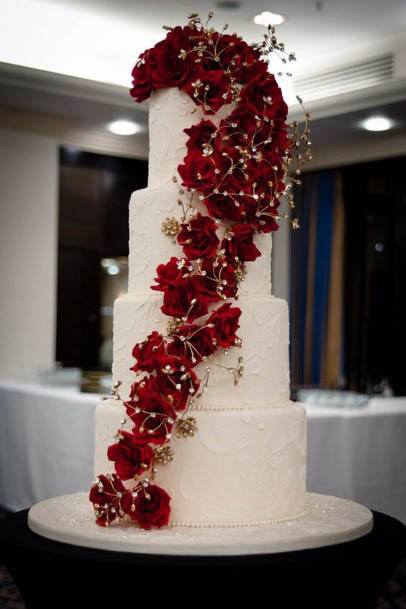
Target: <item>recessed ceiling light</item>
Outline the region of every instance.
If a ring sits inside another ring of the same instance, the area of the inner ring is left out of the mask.
[[[113,263],[108,266],[106,270],[109,275],[117,275],[120,273],[120,269],[118,265]]]
[[[265,11],[255,16],[253,20],[255,24],[260,25],[267,27],[270,25],[272,26],[279,25],[285,22],[285,18],[282,14],[273,13],[269,11]]]
[[[385,131],[390,129],[394,126],[394,122],[390,119],[384,116],[371,116],[360,123],[361,127],[369,131]]]
[[[117,120],[112,122],[108,126],[108,130],[114,134],[119,135],[123,135],[127,136],[132,135],[140,131],[141,128],[140,125],[132,121],[126,120]]]

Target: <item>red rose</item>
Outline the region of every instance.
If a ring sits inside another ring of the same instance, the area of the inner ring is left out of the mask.
[[[198,123],[193,125],[189,128],[184,129],[184,131],[189,137],[186,143],[188,150],[192,150],[199,153],[210,152],[213,145],[214,135],[216,132],[216,127],[210,120],[202,120]]]
[[[231,150],[237,146],[241,146],[249,151],[251,156],[251,160],[260,164],[265,158],[267,169],[275,163],[280,164],[282,157],[291,144],[287,131],[287,127],[284,116],[280,117],[278,113],[272,117],[272,121],[266,117],[260,117],[253,112],[246,104],[241,102],[231,114],[229,120],[236,127],[227,129],[227,135],[225,135],[227,145],[226,150]],[[249,174],[251,183],[256,179],[251,166],[247,173]]]
[[[222,242],[221,246],[225,251],[227,256],[228,256],[234,260],[245,262],[254,260],[261,255],[261,253],[253,242],[254,228],[251,224],[235,224],[226,234]]]
[[[164,314],[172,317],[179,318],[185,321],[193,322],[196,319],[204,315],[208,312],[208,305],[212,300],[212,295],[206,292],[203,279],[198,276],[192,276],[181,280],[174,284],[168,286],[165,291],[163,304],[161,310]]]
[[[215,170],[220,159],[215,159],[215,155],[204,157],[201,152],[191,148],[184,160],[184,164],[178,165],[178,171],[184,186],[190,189],[196,189],[200,191],[204,191],[211,190],[215,185],[217,178]]]
[[[191,396],[195,395],[199,387],[199,382],[195,374],[190,368],[189,362],[186,358],[172,355],[160,357],[160,369],[157,373],[156,381],[159,391],[170,399],[175,410],[184,410]]]
[[[128,401],[124,402],[129,416],[133,420],[134,411],[137,406],[148,411],[153,410],[158,405],[166,412],[170,412],[170,410],[166,397],[161,395],[157,385],[157,381],[156,376],[152,375],[144,377],[140,380],[132,384]],[[157,357],[157,366],[159,369],[160,363]]]
[[[173,336],[173,341],[168,344],[168,353],[186,358],[193,366],[201,362],[203,358],[207,357],[213,354],[216,348],[213,342],[213,334],[212,329],[205,326],[200,326],[195,323],[190,325],[183,325],[178,328]]]
[[[124,403],[128,415],[134,423],[133,432],[138,442],[146,441],[156,444],[161,444],[166,440],[167,434],[171,433],[174,420],[176,415],[167,394],[161,391],[158,386],[157,377],[151,376],[143,379],[132,386],[129,400]]]
[[[232,95],[229,77],[221,70],[206,70],[201,68],[193,75],[193,79],[185,83],[182,88],[188,93],[191,98],[197,105],[201,106],[206,113],[213,114],[217,112],[223,105],[232,101]],[[200,86],[196,87],[196,83],[200,83]]]
[[[241,310],[237,307],[232,307],[230,303],[225,303],[213,312],[207,321],[207,324],[214,324],[214,330],[217,341],[217,345],[224,348],[228,348],[237,344],[238,344],[239,340],[235,333],[239,327],[239,318],[241,314]]]
[[[214,260],[208,259],[203,260],[199,268],[202,278],[204,286],[204,296],[207,302],[215,302],[222,298],[234,298],[238,289],[234,266],[223,257],[218,257]]]
[[[153,87],[148,71],[148,59],[149,51],[147,50],[139,56],[138,60],[132,71],[132,87],[129,94],[138,102],[141,102],[150,97]]]
[[[174,86],[180,86],[191,78],[193,67],[193,60],[189,52],[193,46],[189,40],[189,36],[192,32],[191,28],[186,27],[184,28],[177,26],[168,33],[165,39],[159,42],[152,48],[147,51],[146,62],[146,70],[153,89],[157,89]]]
[[[123,501],[125,496],[126,490],[121,481],[115,473],[110,475],[99,475],[96,481],[91,488],[89,495],[89,500],[93,503],[96,517],[96,523],[101,526],[107,526],[112,522],[124,515],[123,506]]]
[[[138,400],[140,396],[148,396],[151,392],[156,391],[155,377],[151,376],[145,376],[139,381],[134,382],[131,387],[129,396],[130,400]]]
[[[166,491],[156,485],[149,484],[145,487],[143,486],[136,490],[133,495],[129,493],[126,497],[124,506],[125,511],[132,520],[138,523],[141,528],[148,529],[155,527],[159,528],[168,524],[170,513],[170,497]]]
[[[240,196],[225,196],[221,194],[213,194],[204,198],[204,202],[210,215],[216,218],[237,221],[241,219],[243,208],[240,202]]]
[[[211,36],[215,47],[218,60],[211,56],[205,59],[203,63],[205,69],[216,70],[229,71],[238,83],[245,83],[251,80],[257,75],[267,73],[267,63],[261,60],[261,55],[258,49],[255,49],[235,34],[221,34],[215,31]]]
[[[245,103],[241,102],[228,117],[228,122],[234,126],[227,127],[227,135],[231,136],[231,143],[246,146],[247,140],[246,135],[251,138],[256,133],[262,124],[249,107]],[[259,141],[263,141],[260,138]]]
[[[273,199],[270,205],[260,205],[256,210],[255,214],[255,218],[253,217],[251,221],[254,223],[258,232],[267,233],[275,231],[279,228],[278,221],[278,208],[280,203],[277,199]]]
[[[159,284],[156,286],[151,286],[151,290],[161,291],[165,291],[169,286],[179,282],[182,279],[190,274],[193,270],[193,268],[187,260],[183,259],[178,259],[173,257],[165,264],[159,264],[156,270],[157,274],[155,281]]]
[[[268,73],[268,65],[266,61],[259,59],[260,55],[258,51],[251,48],[251,53],[247,53],[247,57],[245,61],[246,66],[242,63],[236,71],[235,75],[240,83],[245,84],[252,82],[253,80],[265,77]]]
[[[185,255],[191,260],[203,257],[214,257],[219,243],[216,233],[217,226],[213,219],[208,216],[204,216],[199,213],[188,222],[181,225],[181,229],[177,237],[178,244],[182,245]]]
[[[265,116],[270,119],[286,120],[288,109],[286,104],[283,99],[282,93],[273,75],[268,73],[260,76],[247,84],[242,93],[242,104],[246,106],[248,110],[261,116]]]
[[[134,434],[122,430],[118,430],[119,440],[116,444],[109,446],[107,455],[109,460],[115,462],[115,469],[117,474],[121,480],[127,480],[133,478],[138,474],[142,474],[150,467],[154,454],[152,449],[147,443],[149,438],[142,438],[134,436]]]
[[[135,345],[132,351],[132,356],[137,360],[135,365],[129,368],[135,372],[142,371],[152,372],[155,368],[156,357],[164,353],[165,351],[165,342],[161,334],[154,330],[144,341]]]
[[[219,63],[222,70],[229,69],[236,77],[239,81],[239,73],[238,69],[242,64],[250,59],[259,56],[244,40],[235,35],[225,34],[220,34],[216,32],[212,36],[216,51],[220,61],[216,63],[214,59],[212,59],[210,64],[207,63],[212,69],[217,68],[218,70]]]
[[[137,441],[145,438],[152,444],[162,445],[171,435],[173,424],[175,418],[171,408],[161,401],[150,405],[151,411],[144,410],[147,404],[143,403],[137,407],[141,409],[138,413],[137,409],[132,417],[135,425],[132,431]]]

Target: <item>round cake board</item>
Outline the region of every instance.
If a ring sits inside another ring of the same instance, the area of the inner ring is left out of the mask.
[[[29,510],[28,525],[33,532],[58,542],[102,550],[161,555],[228,556],[266,554],[318,548],[354,540],[369,533],[373,527],[373,516],[369,509],[348,499],[312,493],[306,495],[306,514],[295,519],[268,525],[213,527],[206,526],[176,527],[167,527],[147,531],[139,529],[136,525],[120,523],[106,528],[96,525],[92,506],[89,501],[87,493],[75,493],[54,498],[38,503]]]

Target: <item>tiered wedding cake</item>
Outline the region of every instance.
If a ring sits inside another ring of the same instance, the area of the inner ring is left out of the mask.
[[[260,524],[297,517],[305,511],[306,450],[306,420],[304,408],[289,401],[288,326],[288,311],[286,302],[271,295],[271,238],[269,234],[257,235],[255,242],[263,255],[249,269],[239,291],[241,354],[245,371],[236,386],[228,370],[212,365],[207,390],[189,411],[197,421],[197,431],[193,438],[173,437],[174,461],[160,467],[157,476],[159,483],[171,495],[171,525],[231,525]],[[166,321],[160,310],[162,295],[150,291],[157,265],[173,256],[181,256],[181,250],[161,230],[162,219],[179,215],[178,186],[172,178],[186,154],[186,136],[184,129],[201,121],[202,113],[185,93],[175,88],[168,88],[151,94],[149,122],[150,144],[148,188],[134,193],[130,203],[130,265],[128,294],[116,300],[114,312],[113,380],[121,382],[120,395],[127,396],[134,381],[132,350],[135,343],[139,343],[155,328],[165,335]],[[98,406],[96,414],[96,441],[95,474],[114,472],[114,462],[107,460],[107,451],[118,428],[131,430],[131,419],[121,425],[124,411],[121,402],[107,399]],[[227,367],[233,366],[236,356],[234,351],[214,357],[217,362]],[[218,115],[211,121],[219,123]],[[198,368],[205,369],[203,361]]]
[[[277,41],[271,27],[260,45],[248,45],[235,34],[219,33],[192,14],[186,27],[169,28],[167,38],[142,54],[134,69],[132,95],[139,102],[150,97],[150,147],[148,188],[133,194],[130,204],[130,269],[128,294],[114,303],[114,385],[111,397],[101,402],[96,411],[95,480],[89,492],[60,496],[38,503],[29,512],[28,525],[35,532],[55,540],[95,548],[134,552],[198,555],[267,553],[318,547],[354,539],[372,530],[372,515],[366,508],[344,499],[306,493],[306,418],[304,408],[289,401],[288,318],[287,304],[271,295],[271,232],[278,228],[280,197],[286,196],[291,209],[295,205],[289,186],[297,181],[309,153],[307,114],[303,130],[296,122],[288,129],[286,122],[287,107],[265,58],[272,50],[286,58],[284,46]]]

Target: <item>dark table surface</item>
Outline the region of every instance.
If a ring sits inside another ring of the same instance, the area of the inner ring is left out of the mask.
[[[375,511],[373,532],[357,540],[323,548],[265,555],[208,557],[151,555],[106,551],[80,547],[53,541],[31,532],[27,524],[28,509],[8,516],[0,521],[0,561],[7,566],[29,609],[69,607],[133,607],[143,601],[154,607],[163,602],[200,603],[205,600],[216,608],[220,602],[219,593],[223,595],[229,606],[237,601],[266,602],[266,606],[280,608],[305,608],[375,609],[377,598],[405,553],[405,528],[399,521]]]

